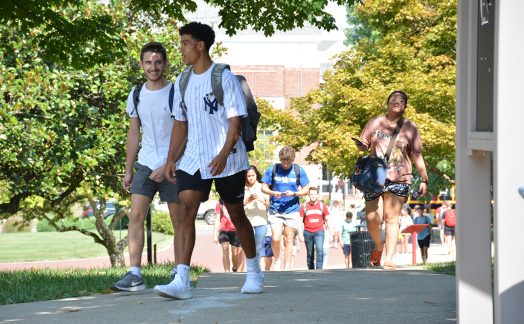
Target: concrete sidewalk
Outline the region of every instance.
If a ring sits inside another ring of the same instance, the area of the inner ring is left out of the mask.
[[[139,293],[119,293],[41,302],[0,306],[0,323],[178,323],[366,323],[451,323],[456,319],[455,277],[409,267],[393,272],[367,269],[275,272],[266,272],[264,293],[257,295],[243,295],[238,293],[246,275],[234,273],[210,273],[200,277],[192,299],[183,301],[167,299],[156,295],[151,288]]]

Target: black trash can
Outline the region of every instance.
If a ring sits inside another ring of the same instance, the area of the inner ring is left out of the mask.
[[[374,247],[373,241],[367,231],[360,232],[354,232],[350,234],[351,252],[352,268],[370,268],[370,256],[371,252]]]

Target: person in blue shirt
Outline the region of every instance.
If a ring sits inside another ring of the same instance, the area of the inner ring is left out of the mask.
[[[356,232],[356,224],[352,221],[353,217],[353,212],[347,212],[345,220],[342,224],[341,236],[341,240],[340,244],[342,248],[345,260],[346,269],[350,269],[352,265],[351,264],[351,252],[350,237],[351,233]]]
[[[423,209],[418,205],[414,207],[415,213],[415,218],[412,224],[429,224],[425,229],[418,233],[417,237],[417,241],[421,252],[421,256],[424,264],[426,263],[428,256],[428,251],[432,237],[433,233],[432,234],[431,220],[429,216],[423,214]]]
[[[295,235],[301,224],[299,196],[306,196],[309,192],[309,180],[305,171],[302,167],[293,163],[295,158],[295,150],[289,146],[285,146],[280,150],[279,155],[280,163],[272,165],[267,169],[262,179],[262,192],[266,194],[270,195],[270,204],[268,212],[268,221],[271,227],[272,233],[272,248],[275,260],[274,266],[274,270],[280,270],[280,256],[282,232],[284,231],[285,250],[284,253],[284,264],[285,270],[290,270],[292,257],[293,242]]]

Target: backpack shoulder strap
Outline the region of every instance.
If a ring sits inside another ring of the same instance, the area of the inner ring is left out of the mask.
[[[224,91],[222,85],[222,75],[225,69],[231,70],[230,66],[228,64],[220,63],[215,63],[215,65],[213,68],[211,75],[211,84],[213,93],[219,104],[223,106],[224,100]]]
[[[180,77],[179,83],[179,87],[181,98],[181,107],[185,115],[186,114],[187,116],[187,109],[186,107],[184,97],[185,99],[185,94],[191,74],[193,69],[193,65],[188,65],[181,74]]]
[[[300,168],[298,164],[293,163],[294,170],[296,177],[296,184],[298,188],[301,185],[300,180]]]
[[[133,94],[133,100],[134,106],[133,110],[131,114],[134,112],[136,112],[138,118],[140,118],[138,112],[138,106],[140,99],[140,93],[143,86],[143,84],[138,84],[134,87]]]
[[[168,104],[170,109],[171,114],[172,113],[173,107],[174,90],[174,83],[172,83],[171,86],[168,99],[169,100]]]
[[[272,173],[271,184],[270,189],[272,189],[274,187],[275,183],[275,177],[277,172],[277,168],[279,164],[277,163],[275,163],[273,167]]]

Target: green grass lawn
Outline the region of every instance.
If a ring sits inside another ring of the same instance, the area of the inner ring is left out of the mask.
[[[103,294],[113,293],[109,288],[115,282],[127,271],[125,268],[107,268],[105,269],[36,269],[17,271],[0,271],[0,305],[76,297],[102,293]],[[169,282],[169,273],[174,265],[165,263],[163,264],[149,265],[142,268],[142,271],[147,287],[153,287],[158,284],[165,284]],[[190,273],[191,277],[191,285],[195,288],[197,279],[201,274],[210,271],[205,267],[192,265]]]
[[[103,246],[94,242],[92,238],[75,231],[69,232],[15,233],[0,233],[0,262],[40,261],[45,260],[57,260],[107,256],[107,252]],[[156,248],[160,249],[172,243],[174,237],[160,233],[153,233],[153,244],[158,244]],[[127,235],[127,231],[114,231],[116,238],[119,239]]]
[[[452,262],[436,263],[430,264],[426,264],[425,267],[426,268],[430,270],[435,272],[448,274],[451,275],[455,275],[456,267],[456,262],[454,261]]]

